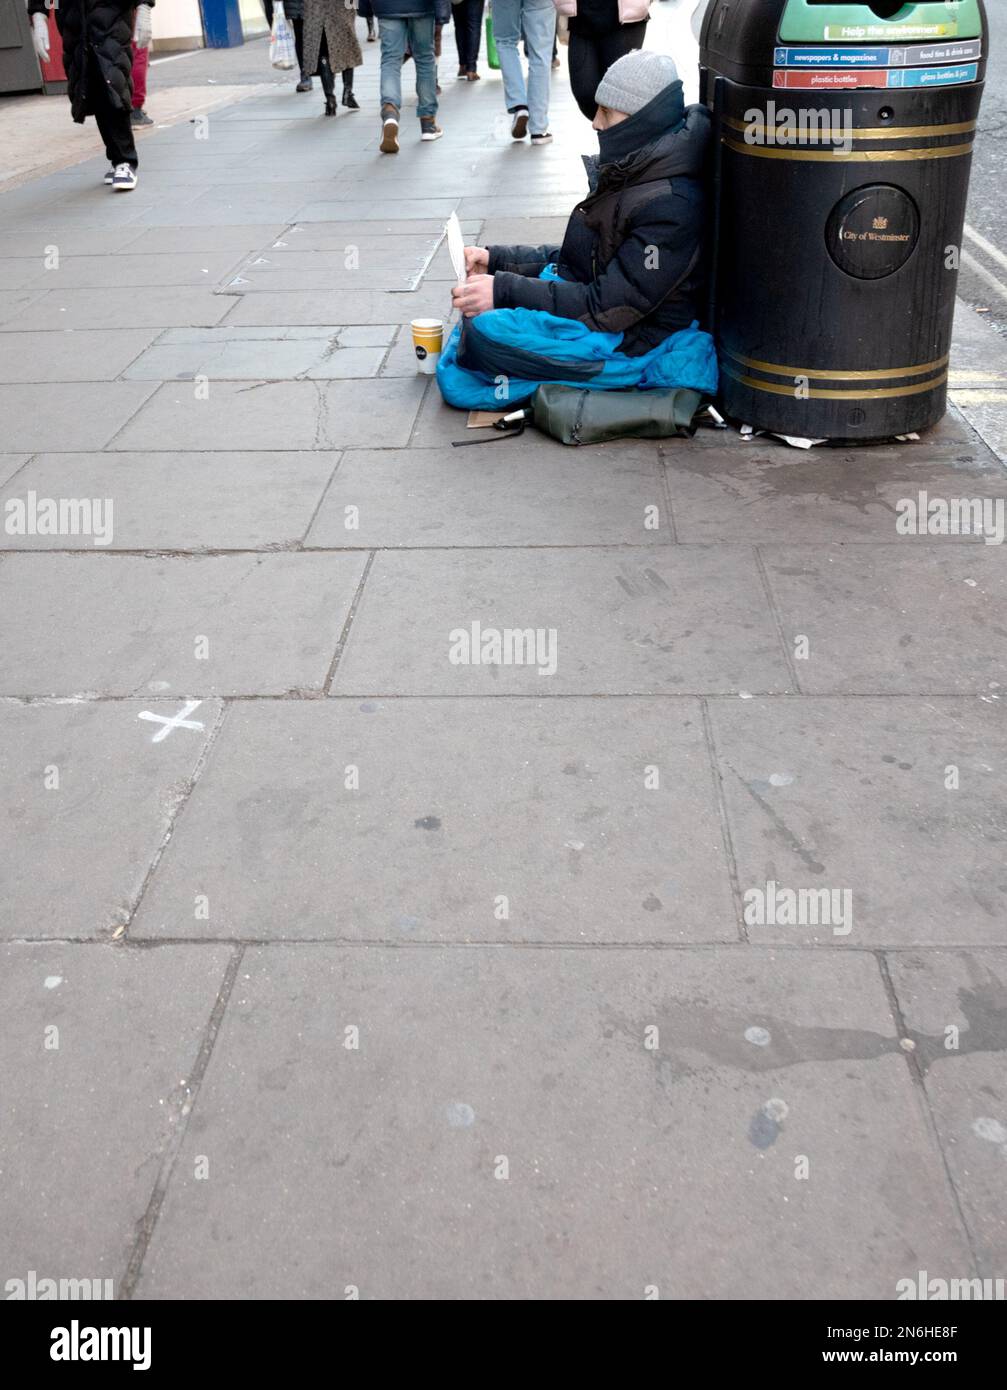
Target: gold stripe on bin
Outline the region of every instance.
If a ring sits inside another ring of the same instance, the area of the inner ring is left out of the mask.
[[[790,377],[802,377],[815,380],[850,381],[880,381],[923,375],[948,366],[950,353],[929,363],[912,366],[866,371],[826,370],[795,367],[748,358],[725,347],[724,353],[743,366],[771,375]]]
[[[951,124],[927,126],[870,128],[854,127],[851,132],[854,139],[863,140],[922,138],[935,138],[972,133],[977,130],[977,119],[965,122]],[[724,117],[724,124],[742,133],[752,130],[761,135],[768,129],[764,122],[755,124],[738,120],[731,117]]]
[[[969,156],[973,151],[973,144],[913,149],[838,151],[835,146],[828,148],[815,148],[796,146],[776,147],[742,144],[723,136],[723,144],[735,152],[753,157],[806,162],[841,161],[845,163],[910,162]]]
[[[948,374],[946,370],[937,377],[908,386],[852,390],[811,389],[801,395],[803,399],[844,401],[851,404],[863,400],[891,399],[926,393],[947,383]],[[724,368],[726,375],[755,391],[782,396],[794,397],[794,386],[762,381],[739,373],[729,368]]]

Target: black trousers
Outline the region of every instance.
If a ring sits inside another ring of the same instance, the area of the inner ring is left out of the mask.
[[[292,18],[288,21],[293,32],[299,76],[304,76],[303,41],[304,19],[300,18]]]
[[[648,20],[644,20],[610,30],[597,32],[571,27],[569,44],[568,59],[571,87],[579,108],[588,120],[593,121],[597,111],[595,94],[602,77],[615,62],[629,52],[644,46]]]
[[[87,88],[89,105],[96,121],[110,164],[114,166],[127,162],[135,169],[139,165],[131,121],[130,107],[120,110],[113,105],[109,92],[93,52],[89,52],[87,75]]]
[[[318,71],[324,94],[328,97],[333,95],[335,90],[335,76],[329,61],[329,54],[327,42],[327,36],[323,33],[319,52]],[[348,92],[352,92],[354,83],[354,70],[352,66],[343,70],[342,75],[344,89]]]
[[[480,50],[485,0],[462,0],[452,6],[456,43],[460,68],[466,71],[476,71]]]

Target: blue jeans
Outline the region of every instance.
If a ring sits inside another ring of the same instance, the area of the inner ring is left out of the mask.
[[[434,47],[435,18],[433,14],[406,18],[379,18],[381,48],[380,97],[382,106],[391,105],[400,112],[402,103],[401,78],[403,58],[408,43],[416,69],[417,115],[421,118],[435,116],[438,109]]]
[[[553,47],[556,28],[556,10],[551,0],[493,0],[493,27],[502,72],[506,105],[511,112],[518,107],[529,108],[531,134],[545,134],[548,130],[548,113]],[[526,83],[518,46],[523,34],[528,55],[528,78]]]

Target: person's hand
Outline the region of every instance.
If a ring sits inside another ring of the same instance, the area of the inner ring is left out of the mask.
[[[472,246],[464,247],[466,271],[469,276],[487,273],[489,261],[489,253],[488,249]]]
[[[41,62],[48,62],[50,57],[50,42],[47,19],[42,13],[34,13],[32,17],[33,45],[37,56]]]
[[[452,292],[453,307],[459,309],[465,317],[473,317],[493,309],[494,305],[494,277],[487,274],[471,274],[465,284],[454,288]]]
[[[137,5],[134,32],[134,44],[141,49],[149,48],[152,36],[152,19],[150,6],[146,4]]]

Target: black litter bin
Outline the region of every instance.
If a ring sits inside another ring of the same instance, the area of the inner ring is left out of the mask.
[[[886,0],[834,3],[824,0],[709,0],[701,36],[701,96],[714,112],[717,147],[717,203],[713,316],[721,364],[723,409],[737,421],[785,435],[851,441],[886,438],[933,426],[945,413],[950,345],[973,145],[985,79],[988,27],[983,0],[914,3]]]

